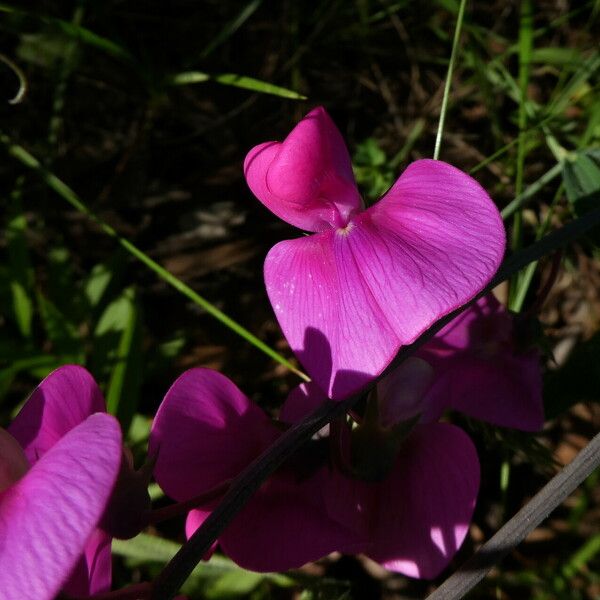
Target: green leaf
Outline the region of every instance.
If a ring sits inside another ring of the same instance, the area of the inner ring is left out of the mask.
[[[120,247],[108,261],[95,265],[91,270],[88,276],[83,283],[83,292],[91,309],[95,312],[102,304],[106,302],[110,294],[117,286],[121,280],[127,263],[126,258],[126,253]]]
[[[113,539],[112,552],[117,555],[130,559],[134,564],[155,563],[167,563],[180,550],[181,544],[156,536],[143,533],[129,540],[123,540]],[[215,553],[209,561],[203,562],[197,565],[191,574],[191,578],[220,577],[230,573],[232,578],[237,577],[250,581],[250,577],[258,577],[262,580],[269,580],[280,586],[288,586],[294,583],[292,579],[284,575],[264,573],[253,573],[239,567],[229,559]]]
[[[600,149],[589,149],[577,153],[571,158],[565,159],[563,167],[563,180],[568,200],[573,206],[577,214],[583,214],[592,209],[600,203]]]
[[[233,572],[225,574],[206,585],[204,592],[205,596],[208,600],[217,600],[221,598],[235,598],[249,594],[263,582],[265,578],[263,574],[248,571],[246,572]]]
[[[33,276],[25,234],[27,225],[22,209],[20,198],[20,183],[16,184],[15,191],[12,195],[6,232],[8,248],[9,277],[12,300],[12,310],[18,329],[23,337],[29,338],[32,332],[33,302],[30,295],[32,290]]]
[[[542,47],[533,49],[531,56],[531,61],[534,63],[539,63],[553,65],[559,67],[571,65],[580,65],[583,60],[583,57],[577,49],[573,48],[551,47]]]
[[[97,48],[114,57],[129,63],[137,62],[131,53],[118,44],[93,32],[86,28],[60,19],[39,14],[36,12],[29,12],[8,4],[0,3],[0,12],[14,14],[28,17],[54,27],[56,31],[61,33],[68,37],[76,39],[90,46]]]
[[[133,288],[127,288],[121,296],[109,304],[100,319],[93,335],[103,350],[101,370],[111,372],[106,392],[107,410],[118,418],[124,430],[127,430],[138,405],[142,371],[141,334],[138,308]]]
[[[200,55],[200,59],[204,59],[210,55],[217,47],[223,43],[233,35],[248,19],[258,8],[262,4],[262,0],[253,0],[244,7],[243,9],[232,21],[228,22],[218,35],[207,45]]]
[[[0,370],[0,398],[4,397],[8,391],[15,377],[21,372],[30,372],[35,374],[36,378],[43,378],[53,370],[62,364],[62,361],[53,356],[45,355],[34,355],[34,356],[18,359],[12,362],[10,366]]]
[[[211,81],[224,85],[247,89],[255,92],[277,96],[290,99],[304,100],[306,97],[294,91],[260,80],[254,78],[236,74],[223,74],[211,75],[207,73],[197,71],[181,72],[170,79],[169,83],[173,85],[186,85]]]
[[[45,331],[54,348],[54,353],[61,356],[66,362],[83,363],[85,357],[82,340],[81,340],[75,325],[51,300],[44,296],[42,292],[38,290],[37,297],[38,307]]]

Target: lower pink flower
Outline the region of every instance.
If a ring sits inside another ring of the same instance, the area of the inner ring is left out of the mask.
[[[287,570],[319,558],[335,550],[350,553],[364,552],[388,568],[416,577],[433,577],[448,563],[464,539],[471,518],[479,483],[479,466],[475,448],[466,434],[450,424],[427,423],[410,426],[398,443],[389,464],[389,471],[375,483],[350,477],[330,463],[329,440],[326,435],[316,436],[296,457],[289,460],[263,486],[218,540],[225,552],[241,566],[258,571]],[[206,369],[194,369],[183,374],[170,388],[156,416],[150,439],[150,451],[156,453],[155,477],[167,494],[182,502],[204,493],[235,476],[268,446],[282,431],[224,376]],[[325,396],[313,383],[293,391],[282,411],[283,418],[294,421],[312,404],[320,403]],[[189,513],[187,531],[189,536],[214,507],[214,502]]]
[[[111,534],[99,527],[114,496],[115,487],[123,472],[123,453],[120,427],[117,421],[106,413],[105,401],[93,377],[83,367],[68,365],[56,370],[43,380],[34,391],[10,426],[8,431],[20,445],[31,469],[15,486],[25,485],[34,472],[43,472],[45,492],[54,492],[41,509],[42,499],[32,497],[29,505],[21,500],[22,512],[38,522],[46,522],[35,535],[21,534],[35,550],[34,556],[49,561],[48,548],[55,549],[60,554],[62,541],[69,544],[68,561],[58,562],[53,573],[53,581],[67,594],[82,596],[108,591],[111,584]],[[27,571],[20,570],[21,583],[31,582],[32,598],[42,598]],[[44,566],[38,566],[34,571],[42,578],[48,576]],[[36,493],[35,484],[31,484],[31,494]],[[26,598],[21,591],[15,598]],[[21,531],[15,524],[15,534]]]
[[[56,442],[41,456],[29,459],[26,445],[22,447],[8,432],[1,431],[0,481],[0,596],[9,600],[52,600],[68,581],[77,577],[78,562],[83,551],[91,560],[93,555],[101,560],[102,540],[94,540],[96,526],[105,509],[119,471],[121,459],[121,434],[119,425],[113,417],[105,414],[92,414],[57,438]]]

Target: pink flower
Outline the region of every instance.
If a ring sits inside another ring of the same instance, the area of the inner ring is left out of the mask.
[[[411,164],[380,201],[364,211],[353,175],[350,160],[341,135],[323,108],[315,108],[292,131],[284,141],[264,143],[249,151],[244,168],[249,187],[262,203],[284,221],[316,234],[282,242],[273,247],[265,260],[265,278],[268,295],[288,342],[315,382],[335,400],[348,395],[382,372],[402,345],[409,344],[438,319],[465,303],[487,284],[498,267],[504,253],[505,233],[500,215],[486,192],[468,175],[441,161],[421,160]]]
[[[167,393],[154,419],[149,442],[149,454],[156,456],[154,475],[161,488],[176,501],[185,501],[213,490],[237,475],[281,434],[281,430],[226,377],[210,369],[196,368],[187,371],[176,380]],[[260,571],[283,570],[297,567],[331,552],[352,541],[355,537],[341,525],[329,519],[325,513],[321,492],[322,484],[326,472],[318,456],[315,464],[311,464],[312,448],[298,456],[301,463],[285,465],[262,487],[220,537],[219,542],[226,553],[241,566]],[[190,536],[218,502],[218,498],[189,512],[185,532]]]
[[[450,323],[419,351],[419,355],[434,367],[436,374],[435,381],[428,393],[430,412],[428,418],[437,419],[446,408],[452,408],[475,418],[487,421],[493,424],[528,431],[536,431],[542,428],[544,418],[542,396],[542,376],[539,352],[533,348],[520,348],[517,339],[514,318],[490,293],[461,314]]]
[[[85,371],[76,367],[65,367],[48,376],[34,392],[7,432],[1,430],[0,443],[0,573],[0,596],[9,600],[52,600],[61,589],[74,594],[85,594],[106,589],[106,577],[110,586],[110,539],[96,529],[110,498],[121,465],[121,432],[117,421],[109,415],[95,413],[97,399],[86,384]],[[62,410],[57,410],[57,403],[62,404]]]
[[[241,566],[258,571],[287,570],[319,558],[335,550],[350,553],[364,552],[388,568],[417,577],[433,577],[447,564],[465,537],[472,514],[479,483],[479,465],[474,447],[466,434],[452,425],[435,423],[411,424],[401,436],[395,421],[385,432],[398,439],[390,445],[370,445],[378,481],[374,482],[348,477],[330,462],[330,441],[327,435],[318,436],[278,470],[224,532],[219,541],[224,551]],[[206,369],[193,369],[183,374],[171,387],[156,416],[150,438],[150,451],[157,453],[155,477],[167,494],[180,502],[207,492],[234,477],[280,435],[281,427],[277,427],[224,376]],[[282,411],[282,417],[290,422],[302,417],[310,407],[323,401],[325,395],[313,384],[306,384],[292,392]],[[413,408],[421,411],[420,380],[429,377],[418,367],[415,374],[404,379],[411,384]],[[215,506],[209,503],[188,515],[187,532],[190,536]],[[410,419],[415,415],[406,410],[395,415]],[[347,431],[341,441],[344,448],[349,440]],[[367,461],[360,464],[364,472]]]
[[[53,598],[60,588],[66,593],[79,596],[109,591],[111,582],[111,536],[98,527],[113,494],[118,475],[122,469],[122,447],[120,426],[115,419],[107,414],[103,397],[91,375],[82,367],[67,365],[54,371],[36,388],[8,430],[21,447],[24,458],[32,468],[2,496],[0,535],[5,533],[10,543],[0,544],[3,554],[0,562],[13,561],[15,568],[3,567],[0,577],[0,590],[11,590],[10,598]]]

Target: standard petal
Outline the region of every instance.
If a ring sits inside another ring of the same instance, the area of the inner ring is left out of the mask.
[[[118,422],[109,415],[97,414],[91,416],[64,436],[36,463],[26,475],[0,497],[0,589],[7,600],[50,600],[54,598],[74,568],[104,510],[118,473],[121,459],[121,432]]]
[[[382,372],[403,345],[411,343],[435,321],[468,301],[491,279],[502,259],[505,241],[504,229],[498,211],[482,188],[467,175],[444,163],[424,160],[411,165],[382,201],[355,217],[346,227],[278,244],[270,251],[265,262],[265,279],[268,294],[286,338],[315,382],[334,399],[345,397]]]
[[[361,203],[354,179],[349,155],[341,135],[324,109],[320,107],[310,112],[292,131],[283,142],[267,142],[252,149],[245,159],[244,171],[249,187],[257,198],[276,215],[287,222],[306,231],[321,231],[346,224],[351,214],[360,209]]]
[[[166,493],[176,500],[183,501],[209,491],[230,478],[235,476],[278,436],[278,431],[261,409],[250,401],[228,378],[213,370],[202,368],[195,368],[187,371],[176,380],[167,393],[155,417],[150,437],[149,454],[157,456],[154,472],[155,478]]]
[[[476,501],[480,477],[478,457],[473,443],[463,431],[449,424],[437,423],[417,426],[406,441],[397,460],[393,473],[386,481],[380,484],[378,513],[372,529],[372,545],[366,553],[387,568],[412,577],[434,578],[446,567],[466,537]]]
[[[70,430],[82,422],[93,413],[106,411],[105,402],[101,392],[91,374],[85,368],[75,365],[67,365],[57,369],[47,376],[32,393],[8,429],[21,445],[30,462],[34,463]]]

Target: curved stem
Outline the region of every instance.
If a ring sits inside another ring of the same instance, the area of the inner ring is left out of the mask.
[[[146,521],[147,525],[154,524],[172,518],[179,516],[186,513],[195,508],[205,505],[218,499],[226,493],[231,484],[231,480],[227,480],[208,491],[189,500],[172,504],[162,508],[151,510],[147,515]]]

